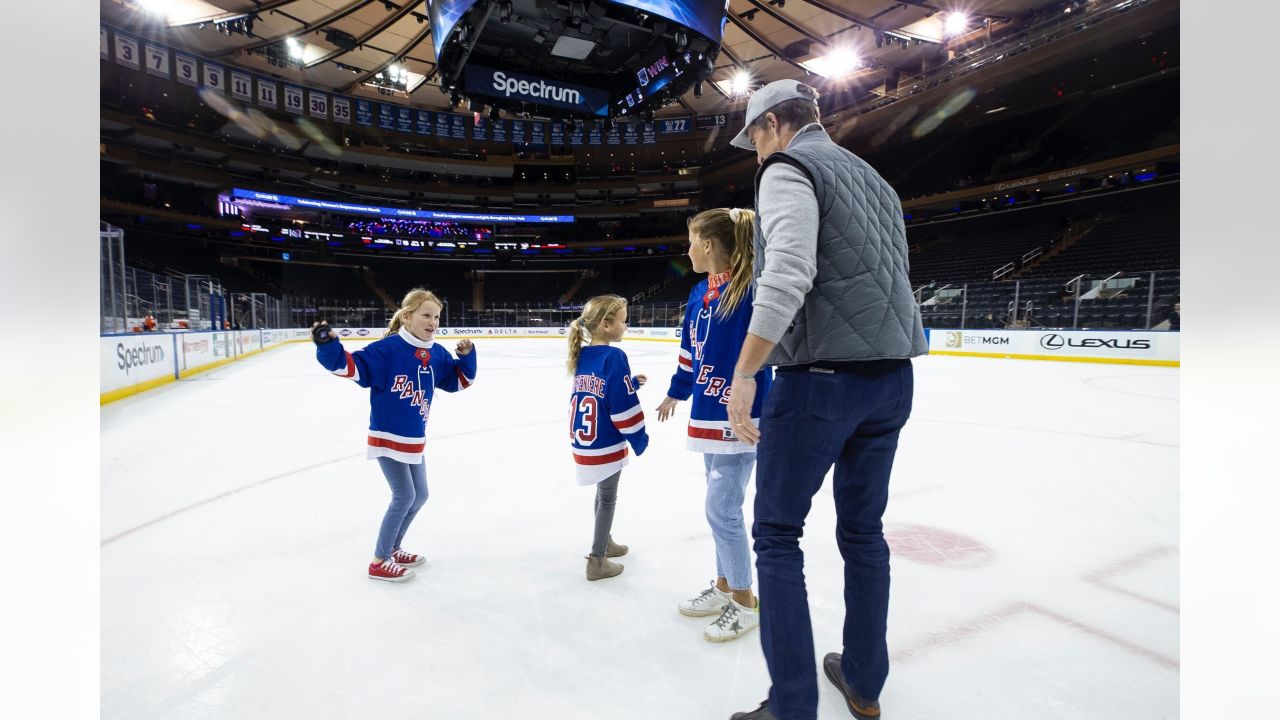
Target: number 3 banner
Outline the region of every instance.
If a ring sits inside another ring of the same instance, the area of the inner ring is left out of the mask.
[[[285,110],[298,114],[304,114],[303,99],[303,89],[287,85],[284,88]]]
[[[204,73],[204,86],[220,94],[225,94],[225,73],[223,67],[205,62],[203,65]]]
[[[168,54],[168,49],[148,43],[146,46],[146,72],[153,75],[166,78],[170,77]]]
[[[196,58],[175,52],[175,58],[174,62],[175,66],[176,78],[179,83],[194,87],[198,87],[197,63]]]
[[[109,49],[109,34],[106,27],[100,27],[100,58],[104,59],[108,59],[110,54]]]
[[[139,51],[138,42],[133,38],[117,33],[115,35],[115,58],[118,63],[136,70],[139,69]]]

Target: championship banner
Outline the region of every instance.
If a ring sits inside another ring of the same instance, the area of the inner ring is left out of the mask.
[[[523,145],[527,143],[525,127],[525,121],[521,120],[511,120],[512,127],[511,136],[513,144],[519,145]]]
[[[395,115],[393,106],[385,103],[378,103],[378,128],[385,130],[395,130]]]
[[[623,138],[626,145],[635,145],[639,143],[638,123],[634,121],[625,123],[623,133]]]
[[[580,121],[574,123],[569,135],[570,144],[574,146],[580,146],[584,143],[585,123]]]
[[[296,114],[304,114],[304,92],[302,88],[285,84],[284,89],[284,109],[289,112]]]
[[[462,115],[451,115],[451,130],[450,137],[454,139],[465,140],[467,135],[466,130],[466,117]]]
[[[169,65],[169,54],[167,48],[147,43],[145,47],[146,67],[146,73],[167,79],[171,77]]]
[[[663,119],[658,121],[659,128],[658,132],[663,135],[682,134],[690,132],[690,118],[686,117],[679,118]]]
[[[109,59],[110,54],[109,45],[109,33],[106,27],[100,25],[100,59]]]
[[[530,136],[530,143],[534,145],[546,145],[545,128],[545,123],[540,121],[534,121],[529,124],[531,129]]]
[[[435,115],[436,120],[435,133],[438,137],[445,138],[449,137],[451,124],[449,118],[449,114],[442,112],[436,112]]]
[[[492,141],[499,143],[508,143],[507,120],[499,120],[491,124]]]
[[[641,128],[642,144],[656,144],[656,124],[652,122],[643,122]]]
[[[588,134],[588,139],[589,145],[597,146],[602,144],[602,130],[600,124],[592,122]]]
[[[257,95],[258,99],[258,104],[273,109],[277,107],[278,88],[276,83],[259,77],[257,80],[257,85],[258,91]]]
[[[396,107],[397,117],[397,130],[403,133],[412,134],[414,131],[413,112],[411,108],[405,107]]]
[[[314,91],[309,91],[308,105],[309,113],[311,117],[324,120],[328,118],[328,95]]]
[[[417,134],[426,135],[431,135],[433,122],[430,111],[422,110],[415,111],[416,119],[416,130]]]
[[[225,94],[226,81],[225,76],[225,70],[221,66],[212,64],[207,62],[202,62],[203,68],[203,87],[206,87],[220,94]]]
[[[564,134],[564,123],[559,121],[552,121],[550,129],[550,141],[552,145],[564,145],[565,141]]]
[[[193,87],[198,87],[199,82],[197,69],[197,62],[196,58],[179,52],[174,52],[174,60],[176,80],[180,83]]]
[[[230,76],[232,97],[247,102],[252,102],[252,77],[246,74],[234,71],[230,71]]]
[[[371,101],[359,99],[355,100],[355,121],[357,125],[368,127],[372,127],[373,117],[373,111]]]
[[[479,141],[488,141],[488,129],[489,121],[485,118],[481,117],[477,117],[474,122],[472,132],[472,139]]]
[[[139,70],[139,46],[137,40],[117,32],[115,34],[115,59],[117,63],[131,68],[135,70]]]
[[[611,129],[609,129],[606,135],[606,144],[611,145],[620,145],[622,141],[620,123],[615,123]]]

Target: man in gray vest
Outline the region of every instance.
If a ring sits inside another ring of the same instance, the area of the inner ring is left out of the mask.
[[[734,720],[816,720],[818,693],[813,638],[799,542],[811,503],[833,463],[838,545],[845,563],[843,652],[826,655],[823,670],[859,720],[880,718],[879,697],[888,673],[886,628],[889,594],[889,552],[881,525],[898,437],[910,413],[914,386],[910,358],[927,353],[921,318],[909,284],[906,239],[901,204],[895,192],[869,164],[834,142],[820,125],[816,90],[795,80],[780,80],[760,88],[748,102],[746,125],[731,144],[757,153],[761,166],[756,176],[756,287],[749,333],[735,367],[728,412],[733,431],[747,444],[759,444],[753,533],[759,579],[762,645],[772,682],[767,700],[755,710],[732,715]],[[756,373],[766,361],[778,370],[756,428],[750,420]]]

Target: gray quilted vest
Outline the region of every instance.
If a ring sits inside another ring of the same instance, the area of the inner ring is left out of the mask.
[[[793,322],[769,356],[767,364],[783,366],[819,361],[862,361],[919,357],[927,352],[920,310],[914,299],[908,276],[908,251],[901,205],[896,192],[873,168],[856,155],[834,143],[819,125],[803,127],[786,150],[775,152],[761,165],[754,182],[758,199],[761,174],[773,163],[784,162],[799,168],[813,184],[820,214],[815,280]],[[755,278],[762,273],[765,242],[758,214],[755,227]]]

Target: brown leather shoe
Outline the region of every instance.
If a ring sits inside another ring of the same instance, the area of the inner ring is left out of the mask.
[[[731,716],[730,720],[777,720],[776,716],[768,709],[768,701],[766,700],[759,705],[755,710],[735,713]]]
[[[824,673],[840,692],[844,698],[851,713],[858,720],[879,720],[881,716],[878,701],[867,701],[857,695],[844,680],[841,669],[841,653],[829,653],[824,657],[823,664]]]

